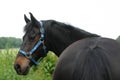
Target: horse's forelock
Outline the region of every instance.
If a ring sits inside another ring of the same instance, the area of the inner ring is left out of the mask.
[[[24,28],[24,32],[25,32],[29,31],[32,27],[32,26],[31,22],[30,22],[26,24]]]

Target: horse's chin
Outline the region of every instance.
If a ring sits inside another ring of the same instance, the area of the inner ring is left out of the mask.
[[[30,72],[29,71],[25,71],[27,72],[19,73],[17,72],[18,75],[26,75]]]
[[[29,73],[30,67],[26,67],[26,68],[21,70],[21,71],[18,70],[16,71],[18,75],[27,75]]]

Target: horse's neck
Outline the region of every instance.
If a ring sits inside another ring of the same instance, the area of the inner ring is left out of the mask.
[[[48,27],[47,31],[46,32],[46,43],[48,50],[55,52],[55,53],[58,57],[66,47],[67,47],[72,43],[78,40],[89,37],[95,37],[99,35],[92,34],[76,28],[72,27],[68,25],[64,25],[64,28],[63,26],[59,26],[59,27],[55,25],[52,25],[52,27]]]

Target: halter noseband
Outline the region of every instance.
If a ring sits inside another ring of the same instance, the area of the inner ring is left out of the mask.
[[[19,50],[19,53],[23,55],[27,58],[31,60],[34,64],[34,65],[38,65],[38,62],[36,61],[35,60],[32,56],[32,55],[37,49],[39,47],[43,45],[43,47],[42,47],[44,51],[44,52],[46,56],[47,51],[46,50],[46,46],[44,44],[44,35],[45,31],[44,30],[43,23],[44,22],[40,21],[40,31],[41,35],[40,33],[41,37],[34,47],[28,52],[21,50]],[[40,60],[42,58],[41,56]]]

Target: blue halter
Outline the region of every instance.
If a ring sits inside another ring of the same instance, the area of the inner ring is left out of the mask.
[[[45,31],[44,30],[43,23],[44,22],[40,21],[40,31],[41,35],[40,33],[41,37],[35,46],[28,52],[21,50],[19,50],[19,53],[23,55],[27,58],[31,60],[34,64],[34,65],[38,65],[38,62],[36,61],[35,60],[32,56],[32,54],[36,51],[38,47],[43,46],[44,53],[46,54],[46,52],[47,54],[46,47],[44,44],[44,35]],[[39,58],[42,59],[42,58],[43,57]]]

